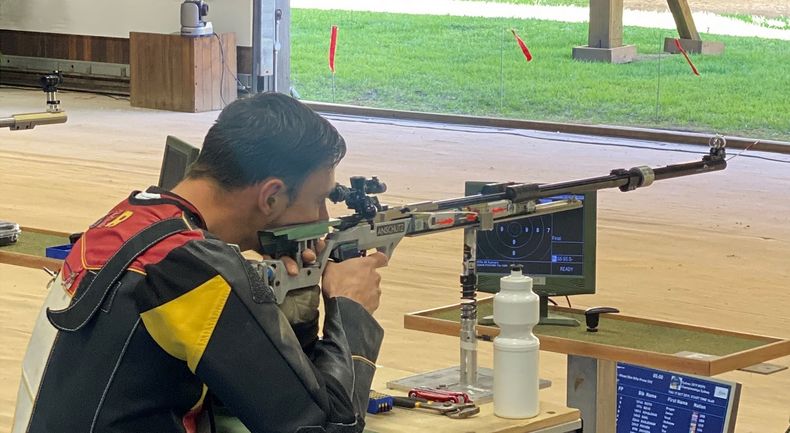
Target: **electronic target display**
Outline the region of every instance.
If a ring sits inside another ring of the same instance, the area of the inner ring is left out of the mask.
[[[492,231],[480,231],[477,241],[477,271],[487,273],[508,273],[511,265],[518,264],[522,265],[527,275],[555,275],[582,276],[584,268],[584,208],[556,213],[523,218],[495,224]],[[561,200],[574,199],[584,202],[584,195],[561,195],[537,201],[543,203]]]
[[[526,216],[495,224],[492,231],[478,230],[476,240],[476,270],[479,291],[494,293],[498,291],[500,277],[510,274],[510,267],[515,264],[522,265],[525,273],[533,278],[533,289],[540,297],[595,293],[597,221],[597,193],[592,191],[581,194],[560,195],[538,200],[538,204],[574,198],[582,203],[581,208],[543,215]],[[465,195],[479,194],[488,182],[478,181],[467,181],[465,185]]]

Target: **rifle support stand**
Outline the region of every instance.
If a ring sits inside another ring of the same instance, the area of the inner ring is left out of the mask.
[[[388,388],[409,392],[412,388],[423,387],[436,388],[464,392],[476,403],[485,403],[493,400],[493,370],[488,368],[478,368],[477,359],[477,337],[476,333],[477,317],[476,295],[477,291],[477,278],[475,270],[477,227],[468,227],[464,229],[463,270],[461,277],[462,297],[461,295],[460,365],[407,377],[386,383]],[[551,385],[551,381],[540,379],[540,388],[545,388]]]

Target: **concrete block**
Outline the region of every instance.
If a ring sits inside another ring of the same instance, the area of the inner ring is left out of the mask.
[[[576,60],[596,62],[617,63],[628,63],[634,60],[637,54],[637,47],[634,45],[625,45],[620,47],[608,48],[597,48],[586,46],[573,47],[573,58]]]
[[[687,53],[713,55],[721,55],[724,51],[724,45],[722,42],[714,41],[709,41],[686,39],[679,39],[680,44]],[[665,38],[664,45],[664,51],[668,53],[675,54],[680,53],[674,42],[674,38]]]

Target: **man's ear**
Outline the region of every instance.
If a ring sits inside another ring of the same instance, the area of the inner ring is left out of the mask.
[[[262,182],[258,191],[258,208],[263,214],[269,216],[287,207],[288,201],[285,183],[280,179],[276,178],[269,178]]]

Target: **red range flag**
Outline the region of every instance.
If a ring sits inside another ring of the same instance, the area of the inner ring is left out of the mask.
[[[689,57],[687,53],[682,47],[680,42],[678,38],[674,39],[674,43],[677,49],[682,53],[690,67],[691,67],[692,71],[696,76],[700,76],[700,74],[695,66]]]
[[[515,30],[516,29],[511,29],[511,31],[517,41],[518,44],[522,52],[525,57],[527,62],[530,62],[533,58],[528,48],[524,42],[518,35]]]
[[[335,58],[337,38],[338,29],[336,25],[331,26],[330,46],[329,49],[329,67],[332,73],[335,74]]]

